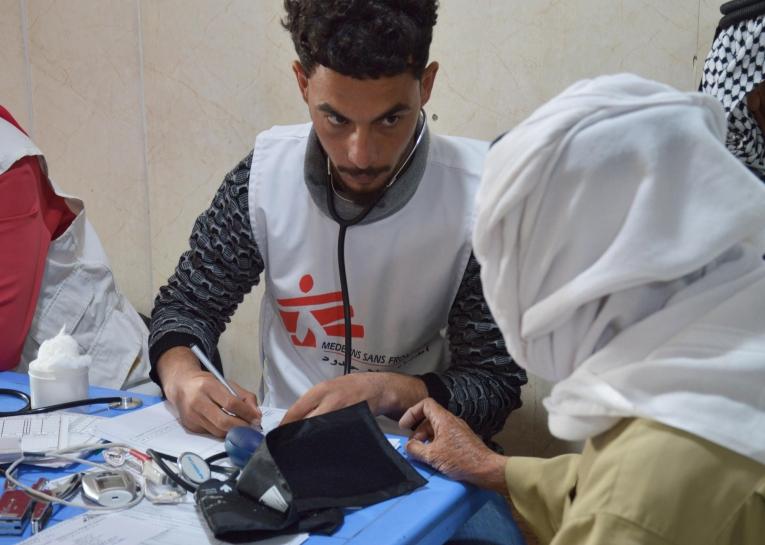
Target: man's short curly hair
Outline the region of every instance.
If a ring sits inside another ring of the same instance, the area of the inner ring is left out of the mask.
[[[284,4],[287,14],[281,23],[290,33],[303,68],[310,77],[318,64],[344,75],[360,79],[373,79],[392,76],[409,71],[417,78],[421,77],[428,60],[433,28],[437,18],[438,0],[285,0]]]

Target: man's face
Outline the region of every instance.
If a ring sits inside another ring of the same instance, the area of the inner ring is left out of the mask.
[[[764,136],[765,134],[765,82],[762,82],[750,92],[747,98],[747,104],[759,126]]]
[[[391,77],[361,80],[339,74],[323,66],[318,66],[309,78],[299,63],[295,61],[293,68],[303,97],[306,102],[317,135],[334,168],[334,174],[346,192],[363,198],[377,192],[387,184],[408,153],[416,130],[420,110],[428,100],[438,66],[436,62],[428,65],[420,81],[408,72]]]

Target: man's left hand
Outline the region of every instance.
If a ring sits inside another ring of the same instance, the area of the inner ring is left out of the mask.
[[[362,401],[368,401],[371,412],[376,416],[381,414],[397,420],[410,407],[427,397],[427,388],[421,379],[407,375],[388,372],[367,372],[347,375],[320,383],[309,390],[287,411],[281,423],[284,424],[347,407]]]

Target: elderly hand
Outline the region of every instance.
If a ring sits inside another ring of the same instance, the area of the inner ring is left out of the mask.
[[[281,423],[284,424],[333,411],[364,401],[368,402],[371,411],[375,416],[384,415],[396,419],[408,408],[427,396],[427,388],[421,379],[407,375],[385,372],[368,372],[347,375],[319,383],[300,397],[286,413]]]
[[[428,398],[407,410],[399,422],[401,429],[412,429],[417,427],[417,431],[405,446],[412,457],[433,467],[451,478],[507,494],[504,473],[506,458],[490,450],[462,419],[455,416],[432,399]],[[429,439],[430,443],[425,443],[422,439]]]
[[[237,393],[238,397],[232,396],[229,391],[208,372],[201,370],[199,362],[187,347],[175,347],[164,353],[158,363],[158,369],[167,399],[178,409],[182,425],[191,432],[200,433],[208,433],[222,438],[231,427],[244,426],[260,422],[261,414],[255,394],[244,389],[234,382],[228,381]]]

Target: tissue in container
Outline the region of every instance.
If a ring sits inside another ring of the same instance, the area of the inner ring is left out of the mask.
[[[79,355],[79,346],[74,338],[64,333],[64,329],[54,337],[43,342],[38,351],[38,358],[29,363],[29,377],[32,409],[34,408],[87,398],[89,382],[88,377],[88,370],[91,360],[90,355]]]

